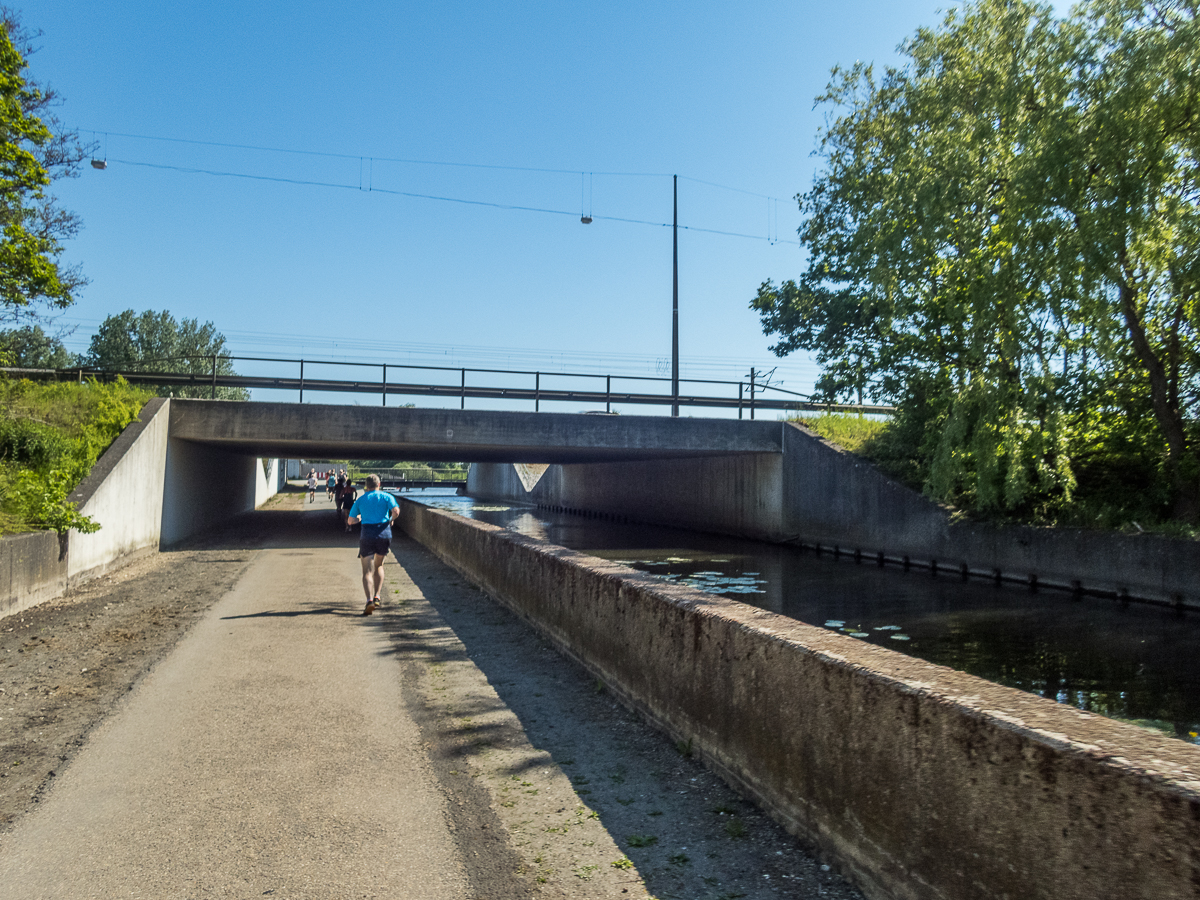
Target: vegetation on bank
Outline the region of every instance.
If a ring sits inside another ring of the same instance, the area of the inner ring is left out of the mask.
[[[466,479],[468,464],[464,463],[433,461],[435,462],[402,462],[359,460],[351,460],[349,470],[352,476],[357,479],[369,474],[376,474],[386,480],[403,478],[410,481],[461,481]]]
[[[338,471],[345,469],[353,480],[360,481],[370,474],[375,474],[385,480],[432,481],[465,481],[469,463],[436,461],[430,462],[375,460],[323,460],[309,462],[301,473],[301,478],[307,478],[308,468],[324,471],[333,468]]]
[[[897,415],[867,450],[879,464],[938,500],[991,518],[1103,527],[1174,523],[1182,531],[1200,526],[1200,57],[1200,6],[1144,0],[1082,0],[1061,16],[1049,5],[1021,0],[968,0],[947,12],[939,27],[919,29],[901,48],[902,65],[876,69],[864,63],[835,71],[824,95],[828,124],[819,137],[820,164],[811,189],[800,196],[805,269],[778,286],[766,280],[751,303],[778,354],[808,350],[823,369],[813,398],[832,402],[868,399],[898,407]]]
[[[62,533],[71,528],[84,532],[95,532],[101,525],[81,514],[66,499],[124,428],[135,420],[152,393],[120,381],[113,383],[35,383],[25,380],[0,379],[0,534],[50,529]]]
[[[1117,530],[1157,532],[1179,537],[1200,537],[1200,529],[1174,517],[1170,479],[1163,472],[1166,462],[1162,454],[1154,454],[1129,423],[1107,424],[1097,418],[1092,425],[1091,442],[1072,460],[1076,485],[1068,498],[1060,494],[1035,494],[1031,501],[1013,509],[983,508],[971,491],[958,492],[951,502],[962,514],[992,522]],[[940,439],[933,425],[914,427],[914,417],[883,419],[851,414],[832,413],[800,415],[792,419],[846,450],[871,461],[886,474],[920,492],[941,500],[929,487],[934,459]],[[1143,430],[1152,431],[1152,424],[1143,422]]]

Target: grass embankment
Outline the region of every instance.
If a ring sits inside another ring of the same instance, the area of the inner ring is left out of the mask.
[[[963,497],[955,504],[958,514],[982,521],[1123,531],[1130,533],[1153,532],[1175,537],[1200,538],[1199,528],[1172,519],[1160,460],[1145,452],[1110,446],[1079,453],[1072,459],[1078,483],[1068,502],[1035,506],[1016,514],[986,513],[972,507],[969,497]],[[791,418],[831,442],[874,463],[881,471],[919,492],[927,493],[930,464],[910,434],[905,434],[892,419],[869,418],[849,413],[826,413]]]
[[[67,531],[68,527],[94,532],[100,525],[78,513],[65,499],[126,426],[137,419],[138,414],[152,394],[124,383],[39,383],[0,379],[0,534],[40,530]]]
[[[441,468],[436,468],[417,463],[405,463],[389,467],[361,467],[352,463],[349,468],[350,477],[357,481],[369,474],[376,474],[384,480],[433,481],[462,481],[466,479],[467,471],[466,465]]]

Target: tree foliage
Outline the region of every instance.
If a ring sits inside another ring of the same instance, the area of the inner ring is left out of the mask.
[[[908,64],[876,74],[869,64],[836,70],[820,101],[834,108],[818,145],[825,167],[798,201],[806,218],[799,234],[809,257],[804,275],[778,286],[766,281],[752,302],[780,355],[799,349],[813,351],[823,368],[817,394],[828,399],[867,396],[902,407],[896,427],[911,441],[926,490],[933,496],[990,511],[1046,510],[1068,503],[1082,475],[1095,474],[1097,449],[1156,460],[1176,515],[1194,522],[1200,513],[1200,457],[1195,424],[1200,392],[1200,192],[1200,102],[1200,28],[1195,0],[1087,0],[1061,19],[1048,7],[1018,0],[974,0],[901,45]]]
[[[75,131],[63,127],[53,110],[61,101],[54,90],[40,85],[27,74],[27,58],[34,50],[32,42],[38,36],[24,27],[15,11],[0,7],[0,233],[0,320],[12,323],[39,314],[39,306],[58,310],[74,303],[78,290],[87,283],[78,266],[69,266],[62,262],[63,241],[76,235],[81,225],[77,216],[60,208],[47,189],[54,179],[76,176],[88,154]]]
[[[0,365],[28,368],[50,368],[57,369],[69,367],[74,363],[76,357],[68,351],[60,340],[48,334],[38,325],[26,325],[20,328],[0,331]]]
[[[236,375],[231,361],[225,354],[225,337],[209,322],[200,324],[197,319],[176,320],[168,311],[137,313],[131,309],[107,317],[93,336],[88,350],[81,358],[82,364],[114,371],[171,372],[210,375],[215,356],[217,375]],[[206,386],[184,386],[164,384],[150,388],[162,396],[205,398],[212,396],[211,388]],[[243,388],[219,387],[216,393],[218,399],[246,400],[250,394]]]

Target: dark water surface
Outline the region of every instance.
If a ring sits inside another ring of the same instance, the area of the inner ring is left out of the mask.
[[[433,490],[404,494],[412,499],[635,568],[667,580],[718,594],[1086,710],[1150,727],[1200,745],[1200,614],[1096,598],[1073,599],[1068,593],[962,580],[957,576],[861,564],[782,546],[663,527],[614,523],[505,502],[483,501]]]

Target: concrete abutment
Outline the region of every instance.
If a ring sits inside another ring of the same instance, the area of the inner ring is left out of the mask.
[[[61,596],[66,590],[141,556],[171,545],[257,507],[276,493],[281,483],[279,460],[266,460],[172,437],[174,400],[153,397],[104,454],[68,498],[83,513],[101,523],[101,529],[88,535],[72,529],[64,536],[42,531],[0,538],[0,617]]]

